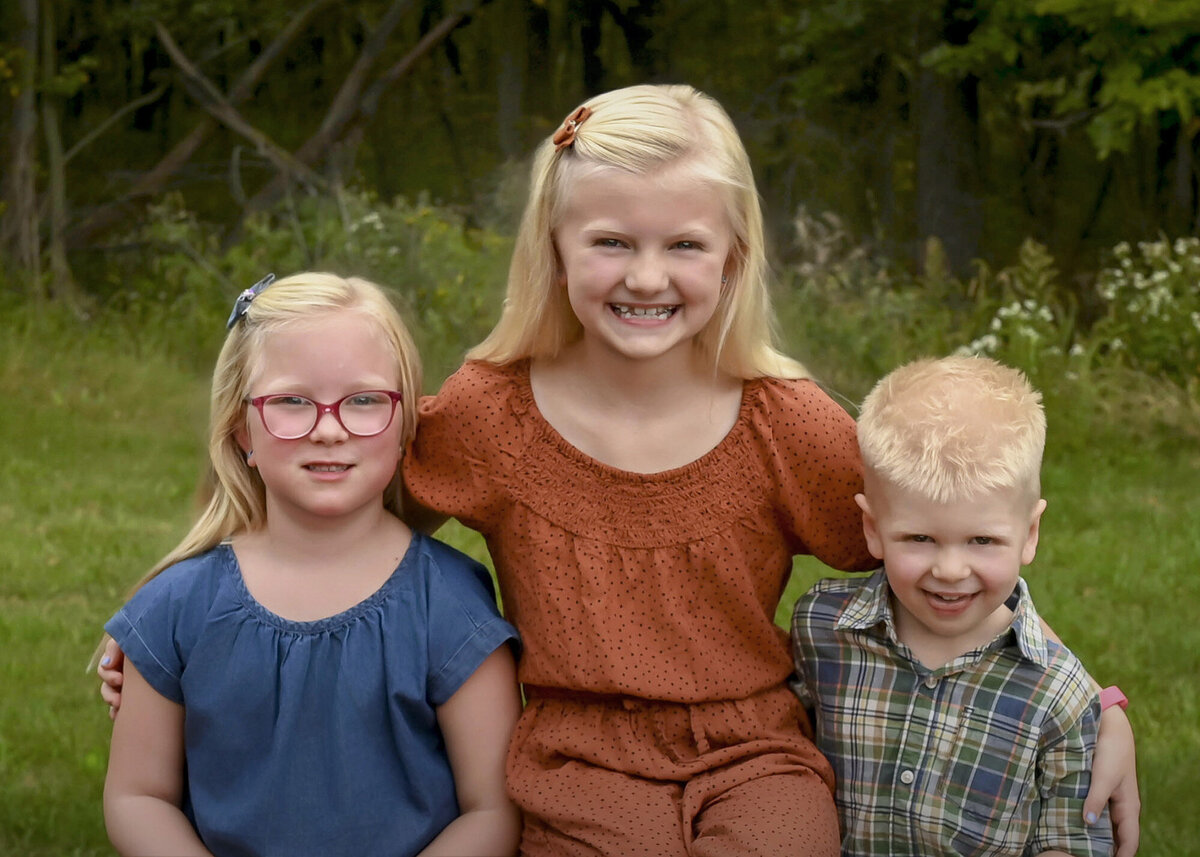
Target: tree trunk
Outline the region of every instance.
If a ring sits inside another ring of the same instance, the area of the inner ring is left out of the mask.
[[[497,14],[492,17],[493,32],[496,33],[499,52],[497,59],[498,71],[496,78],[497,99],[496,122],[499,147],[506,159],[516,160],[524,154],[525,143],[520,130],[520,124],[523,114],[527,51],[526,46],[526,15],[523,8],[530,3],[510,1],[502,5]]]
[[[3,187],[4,212],[0,225],[0,247],[21,270],[21,275],[29,277],[30,290],[38,299],[43,298],[40,271],[40,249],[36,184],[36,144],[37,122],[36,89],[36,66],[38,54],[38,0],[20,0],[20,15],[23,20],[16,42],[22,54],[16,85],[18,89],[14,102],[10,135],[10,154]]]
[[[54,298],[79,310],[80,295],[69,265],[66,251],[65,234],[67,220],[65,166],[58,111],[60,107],[58,100],[44,93],[41,98],[43,129],[46,142],[46,161],[48,193],[48,231],[47,251],[51,276],[50,291]],[[56,73],[54,0],[49,0],[43,5],[42,26],[42,80],[51,80]]]
[[[978,154],[978,81],[972,76],[957,80],[939,75],[922,67],[917,73],[915,111],[917,126],[916,214],[918,246],[922,249],[929,238],[936,238],[941,242],[952,272],[963,273],[977,254],[982,236],[982,216],[976,189],[980,165]],[[950,32],[955,19],[949,7],[942,18],[943,32],[938,33],[934,43],[942,39],[953,44],[964,44],[969,33]]]
[[[1175,234],[1185,234],[1190,231],[1196,212],[1195,175],[1195,165],[1193,149],[1193,135],[1189,132],[1188,123],[1180,120],[1175,139],[1175,147],[1168,220]]]

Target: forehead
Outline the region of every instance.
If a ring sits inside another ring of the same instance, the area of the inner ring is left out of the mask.
[[[554,213],[555,226],[593,218],[636,219],[650,216],[657,220],[691,219],[696,218],[713,221],[713,226],[729,227],[732,222],[730,197],[721,186],[697,170],[690,161],[670,163],[643,173],[636,173],[616,167],[595,165],[575,168],[561,189],[559,202]]]
[[[347,378],[365,378],[375,376],[398,376],[399,358],[380,324],[366,313],[351,308],[324,312],[278,324],[264,330],[249,355],[250,377],[251,381],[267,375],[328,380],[343,376]]]
[[[578,199],[584,190],[593,193],[599,188],[613,188],[640,194],[660,192],[681,193],[693,191],[720,198],[723,205],[726,200],[722,190],[727,184],[720,180],[712,168],[698,158],[689,156],[668,161],[642,169],[634,169],[591,161],[575,160],[563,163],[557,186],[557,206],[561,208]]]
[[[968,498],[960,498],[946,502],[935,501],[918,491],[901,487],[886,480],[876,477],[867,479],[867,489],[876,512],[876,517],[888,525],[907,530],[938,529],[996,530],[1016,526],[1032,509],[1025,492],[1013,487],[980,490]]]

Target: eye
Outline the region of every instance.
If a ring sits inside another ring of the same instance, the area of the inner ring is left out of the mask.
[[[369,391],[365,391],[346,397],[344,404],[353,407],[372,407],[389,404],[391,399],[386,395],[380,392]]]
[[[689,240],[682,240],[675,243],[675,248],[683,250],[704,250],[704,245],[697,241]]]
[[[614,249],[624,247],[625,245],[623,241],[615,238],[599,238],[594,242],[595,246]]]
[[[265,405],[273,407],[290,407],[294,408],[311,406],[312,402],[308,399],[304,397],[295,395],[280,395],[276,396],[272,396],[266,400]]]
[[[993,537],[983,536],[976,536],[971,539],[971,544],[980,545],[991,545],[996,541]]]
[[[931,537],[921,534],[913,534],[907,537],[908,541],[920,544],[929,543],[933,541]]]

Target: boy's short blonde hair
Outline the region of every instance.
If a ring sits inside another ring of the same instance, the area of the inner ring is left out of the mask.
[[[1033,500],[1040,496],[1040,470],[1045,440],[1046,423],[1040,393],[1032,387],[1022,372],[982,356],[955,356],[939,359],[922,359],[900,367],[881,379],[863,402],[857,432],[866,474],[941,503],[963,501],[986,491],[1015,487]]]

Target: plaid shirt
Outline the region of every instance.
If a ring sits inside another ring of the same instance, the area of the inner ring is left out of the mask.
[[[834,766],[845,857],[898,857],[902,855],[1028,855],[1055,848],[1077,855],[1109,855],[1113,846],[1107,814],[1090,829],[1081,819],[1101,708],[1081,663],[1065,648],[1044,637],[1024,580],[1020,580],[1012,627],[987,645],[930,672],[896,637],[886,578],[881,570],[868,579],[821,580],[797,602],[791,633],[798,677],[793,687],[805,705],[816,710],[817,744]]]

